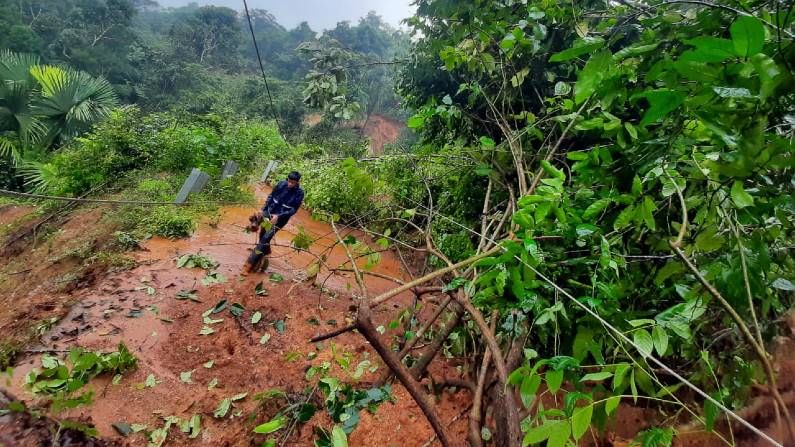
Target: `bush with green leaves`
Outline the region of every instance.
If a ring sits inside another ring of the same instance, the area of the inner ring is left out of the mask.
[[[137,359],[127,348],[124,344],[119,344],[117,350],[106,354],[87,351],[81,348],[72,348],[67,356],[68,362],[49,355],[44,355],[41,360],[42,368],[31,371],[25,378],[25,384],[33,393],[46,395],[52,398],[52,410],[57,411],[67,408],[71,408],[91,402],[93,393],[87,392],[74,398],[74,394],[96,377],[102,374],[121,374],[135,368],[137,364]]]
[[[196,222],[194,214],[189,210],[183,207],[165,205],[152,208],[150,210],[141,222],[143,228],[151,234],[156,236],[160,236],[172,239],[176,239],[188,237],[192,235],[196,228]]]

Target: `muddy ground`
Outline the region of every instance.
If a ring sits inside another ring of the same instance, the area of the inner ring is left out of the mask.
[[[42,354],[61,355],[73,346],[107,353],[123,342],[138,359],[138,368],[114,383],[109,375],[96,378],[86,388],[95,391],[94,403],[58,414],[58,418],[83,421],[94,426],[103,442],[132,446],[147,446],[145,431],[122,436],[112,424],[143,424],[150,430],[162,427],[168,415],[185,420],[199,414],[202,432],[193,440],[174,427],[164,445],[259,446],[267,437],[252,433],[253,427],[272,418],[275,410],[253,400],[254,394],[276,388],[294,396],[301,395],[315,382],[306,379],[306,370],[328,360],[333,366],[329,375],[367,389],[385,369],[368,342],[353,332],[316,345],[308,339],[346,325],[353,318],[357,288],[350,273],[331,273],[322,268],[315,278],[310,267],[322,253],[331,267],[345,263],[347,256],[335,243],[336,237],[330,225],[312,220],[309,214],[302,210],[278,236],[268,272],[246,276],[238,275],[255,237],[242,230],[252,209],[235,207],[222,209],[219,222],[201,224],[193,238],[181,240],[149,239],[141,250],[126,254],[136,262],[133,269],[117,271],[105,264],[90,264],[76,252],[104,247],[113,229],[99,226],[110,207],[86,207],[73,212],[56,230],[47,232],[18,253],[6,255],[0,268],[0,329],[6,338],[25,345],[6,388],[32,408],[41,402],[24,388],[24,375],[41,364]],[[361,422],[349,437],[350,446],[436,446],[430,426],[405,390],[393,383],[394,403],[382,403],[374,414],[361,411]],[[464,445],[470,394],[461,389],[439,393],[437,407],[456,445]],[[612,445],[628,445],[624,441],[651,423],[649,412],[623,404],[612,426]],[[0,417],[0,441],[13,446],[23,433],[45,433],[50,423]],[[207,272],[201,269],[179,269],[175,263],[183,254],[206,254],[221,264],[215,271],[227,278],[221,284],[203,285]],[[404,293],[377,310],[375,324],[385,326],[384,339],[399,335],[400,330],[387,327],[412,302],[413,296]],[[313,428],[334,425],[322,409],[307,423],[297,427],[284,445],[313,446]],[[410,279],[407,267],[393,251],[384,251],[374,272],[402,280]],[[244,306],[244,315],[235,318],[227,309],[210,317],[217,321],[207,325],[202,314],[222,300]],[[678,438],[678,445],[721,445],[714,436],[695,430]],[[770,405],[761,405],[748,417],[774,434],[775,424]],[[455,361],[439,357],[431,368],[435,378],[459,376]],[[35,210],[28,206],[0,209],[0,225],[9,225]],[[298,231],[308,232],[315,241],[307,253],[288,248]],[[391,289],[395,283],[369,274],[365,280],[370,295]],[[246,392],[223,419],[212,415],[223,399]],[[419,320],[432,313],[439,299],[430,295],[423,304]],[[766,445],[738,430],[738,445]],[[355,229],[341,228],[341,237],[352,235],[381,250]],[[782,339],[780,359],[791,359],[792,343]],[[195,289],[196,300],[177,300],[178,292]],[[795,363],[780,362],[786,376],[795,370]],[[365,361],[371,362],[358,379],[355,367]],[[254,312],[262,314],[261,322],[251,324]],[[343,368],[335,359],[346,359],[350,366]],[[258,199],[263,200],[267,191],[259,190]],[[792,387],[792,380],[784,380],[785,389]],[[256,292],[258,283],[268,292]],[[155,386],[146,386],[151,375]]]

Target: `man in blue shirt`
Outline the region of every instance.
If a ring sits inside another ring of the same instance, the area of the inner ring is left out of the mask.
[[[259,242],[247,261],[243,269],[244,273],[250,273],[258,269],[259,264],[263,257],[271,253],[270,243],[275,234],[288,223],[289,219],[296,213],[302,204],[304,197],[304,190],[299,186],[301,176],[299,172],[293,171],[288,175],[287,180],[280,181],[274,188],[269,196],[263,208],[256,216],[256,221],[261,222],[259,234]]]

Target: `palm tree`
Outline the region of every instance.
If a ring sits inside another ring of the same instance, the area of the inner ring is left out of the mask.
[[[34,103],[33,110],[44,122],[48,130],[46,141],[49,145],[59,140],[67,140],[89,130],[92,125],[108,117],[113,109],[119,106],[118,98],[111,85],[104,78],[91,76],[85,72],[44,65],[36,65],[29,70],[41,88],[40,94]]]
[[[24,156],[33,152],[45,152],[90,129],[92,125],[107,117],[119,105],[118,98],[111,86],[104,78],[92,76],[82,71],[40,64],[37,56],[0,50],[0,163],[7,160],[28,178],[27,183],[37,189],[44,189],[48,182],[42,164]]]
[[[38,58],[32,55],[15,53],[8,51],[0,51],[0,156],[9,157],[15,164],[22,155],[21,147],[30,146],[39,142],[46,132],[46,127],[36,116],[34,110],[37,83],[29,69],[38,64]]]

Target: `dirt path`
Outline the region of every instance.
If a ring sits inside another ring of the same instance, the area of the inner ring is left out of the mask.
[[[257,446],[267,438],[251,433],[253,427],[274,415],[260,410],[252,397],[255,393],[277,388],[289,393],[302,393],[311,383],[304,378],[307,368],[330,360],[334,377],[366,387],[382,373],[384,367],[368,344],[355,332],[317,345],[308,343],[309,338],[347,324],[355,307],[349,290],[356,291],[352,277],[339,274],[325,282],[327,294],[314,284],[323,283],[329,272],[321,271],[315,283],[306,280],[306,270],[316,257],[284,247],[275,247],[269,272],[245,277],[238,275],[254,237],[242,229],[252,208],[225,208],[217,225],[202,224],[191,239],[173,241],[155,238],[145,243],[145,250],[134,254],[139,264],[134,270],[108,275],[90,287],[73,292],[76,305],[53,329],[43,336],[41,349],[67,350],[74,345],[97,351],[112,351],[122,341],[139,359],[138,370],[126,374],[117,385],[108,377],[98,377],[87,387],[96,391],[94,404],[65,412],[65,416],[93,421],[101,436],[135,445],[147,445],[144,432],[123,438],[112,428],[112,423],[145,424],[149,430],[163,426],[163,417],[172,415],[186,420],[196,413],[201,417],[202,429],[198,439],[190,439],[177,428],[172,429],[166,445]],[[383,403],[374,415],[362,410],[360,424],[350,436],[350,446],[422,446],[434,433],[402,386],[393,386],[396,403]],[[301,226],[316,240],[310,250],[318,255],[336,241],[330,226],[313,220],[302,210],[276,238],[276,244],[288,245]],[[207,272],[199,269],[177,269],[175,260],[187,253],[203,253],[221,263],[216,271],[228,279],[224,283],[206,286],[201,283]],[[455,418],[467,407],[467,393],[443,394],[439,403],[443,420],[457,419],[450,428],[456,438],[463,439],[465,418]],[[28,354],[17,361],[10,389],[18,397],[29,402],[36,400],[23,388],[24,375],[41,364],[41,354]],[[314,426],[332,427],[332,423],[323,409],[293,435],[286,445],[311,446]],[[243,305],[246,313],[237,320],[227,311],[211,316],[224,321],[204,325],[202,314],[222,299]],[[406,280],[399,259],[390,251],[385,251],[374,271]],[[379,311],[377,323],[386,326],[413,297],[405,294]],[[243,392],[249,395],[235,403],[229,417],[216,419],[212,413],[223,399]],[[369,293],[379,293],[395,286],[389,280],[367,276]],[[339,265],[347,258],[339,246],[327,254],[329,265]],[[367,359],[378,370],[365,372],[358,380],[353,377],[357,364]],[[200,302],[174,299],[180,290],[195,290]],[[351,366],[343,370],[334,357],[349,356]],[[264,296],[255,293],[256,284],[262,282],[268,294]],[[262,320],[253,326],[250,319],[255,311],[262,313]],[[143,386],[150,374],[158,381],[154,387]],[[270,272],[284,276],[283,282],[271,281]],[[205,325],[214,329],[210,335],[199,335]],[[345,233],[365,240],[361,234],[346,228]],[[181,374],[191,370],[190,383],[185,383]],[[264,200],[266,191],[258,191],[259,200]],[[217,380],[217,386],[208,390],[208,384]],[[385,338],[398,333],[386,330]],[[263,336],[271,338],[262,345]]]

